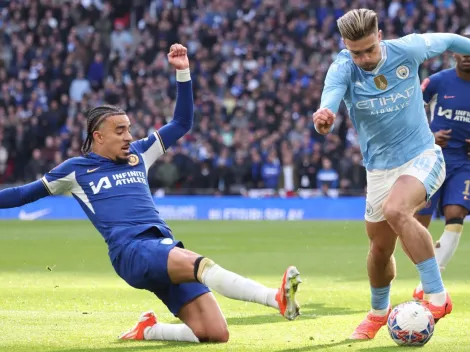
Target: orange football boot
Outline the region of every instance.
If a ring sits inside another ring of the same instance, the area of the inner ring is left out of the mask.
[[[127,332],[119,336],[119,339],[124,340],[144,340],[144,333],[146,328],[151,327],[157,323],[157,320],[154,312],[146,312],[141,315],[137,324],[131,329]]]
[[[295,266],[289,266],[285,272],[283,276],[280,288],[279,288],[275,298],[278,303],[280,312],[285,318],[289,320],[293,320],[297,318],[300,314],[300,307],[295,298],[296,293],[298,288],[298,285],[302,282],[300,278],[300,274]]]
[[[373,339],[376,335],[380,328],[386,325],[389,316],[391,312],[391,307],[389,307],[387,314],[384,316],[379,316],[375,315],[371,312],[368,313],[366,317],[359,325],[352,334],[351,339],[362,340]]]

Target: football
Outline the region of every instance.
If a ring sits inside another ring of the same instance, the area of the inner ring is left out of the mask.
[[[424,306],[418,302],[412,301],[400,304],[393,309],[388,319],[387,325],[389,333],[394,342],[402,346],[423,346],[430,340],[434,332],[435,322],[432,313]]]

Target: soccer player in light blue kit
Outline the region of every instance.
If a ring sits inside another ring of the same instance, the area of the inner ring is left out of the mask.
[[[0,192],[0,208],[17,207],[47,196],[71,192],[91,221],[104,238],[108,246],[110,259],[117,274],[133,287],[153,292],[183,324],[158,324],[154,312],[143,313],[135,327],[122,335],[120,339],[149,340],[167,340],[197,342],[226,342],[229,337],[226,321],[209,287],[229,298],[258,303],[278,309],[289,321],[299,316],[299,307],[294,298],[300,279],[297,269],[291,266],[286,270],[279,289],[269,288],[224,269],[209,259],[185,249],[180,241],[175,240],[169,227],[159,215],[147,184],[147,173],[150,167],[169,147],[190,130],[193,122],[193,105],[192,86],[186,48],[180,44],[173,44],[168,55],[169,63],[175,67],[178,92],[173,120],[147,138],[133,142],[130,132],[130,122],[124,111],[115,106],[102,106],[94,108],[88,113],[87,136],[83,149],[85,156],[69,159],[46,174],[41,180],[19,187],[7,189]]]
[[[366,9],[350,10],[337,21],[346,49],[341,51],[327,73],[320,109],[313,114],[314,126],[320,134],[327,134],[332,129],[338,107],[343,98],[358,135],[365,166],[367,170],[366,229],[370,242],[367,266],[371,288],[371,310],[352,335],[352,339],[372,339],[385,323],[391,310],[390,301],[390,286],[396,271],[393,255],[398,235],[405,251],[416,266],[424,289],[424,303],[437,321],[452,311],[452,303],[444,287],[435,257],[432,239],[428,231],[414,217],[415,212],[421,209],[442,184],[445,178],[445,165],[441,148],[434,143],[434,137],[427,122],[417,68],[425,60],[449,50],[463,54],[470,54],[470,40],[454,34],[412,34],[396,40],[382,40],[382,33],[378,29],[377,13]]]
[[[425,227],[429,226],[432,215],[438,204],[442,210],[445,218],[444,232],[435,246],[436,259],[441,271],[445,270],[447,265],[456,251],[463,229],[464,219],[469,213],[470,209],[470,99],[470,56],[454,54],[457,67],[439,72],[424,80],[421,86],[425,103],[429,104],[431,116],[431,129],[434,134],[436,143],[442,147],[446,166],[446,178],[442,186],[429,201],[426,207],[415,216]],[[423,298],[422,286],[420,283],[413,293],[413,297],[418,300]]]

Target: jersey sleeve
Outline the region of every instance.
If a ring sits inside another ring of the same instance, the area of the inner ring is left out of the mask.
[[[39,179],[37,181],[21,186],[4,189],[0,191],[0,209],[18,207],[35,201],[48,196],[49,194],[44,185]]]
[[[57,166],[43,176],[41,180],[50,195],[57,195],[66,193],[71,191],[75,178],[76,166],[73,160],[74,159],[70,159]]]
[[[345,64],[341,64],[335,61],[330,67],[327,73],[323,90],[321,98],[321,108],[326,108],[330,109],[333,113],[337,113],[341,102],[347,90],[350,78],[350,70]]]
[[[166,150],[158,130],[153,133],[145,138],[136,141],[132,143],[132,147],[136,150],[135,151],[141,155],[147,171],[153,163],[161,156],[166,152]]]
[[[399,39],[400,46],[404,48],[407,56],[418,65],[419,65],[426,60],[432,58],[441,54],[448,50],[459,54],[470,55],[470,39],[464,37],[453,33],[427,33],[425,34],[411,34]]]

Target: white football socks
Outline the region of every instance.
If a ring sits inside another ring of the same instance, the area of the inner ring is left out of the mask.
[[[429,302],[435,306],[441,306],[445,304],[446,302],[446,291],[444,290],[443,292],[430,294],[424,294],[424,300],[428,301]]]
[[[150,327],[147,327],[144,332],[144,339],[147,340],[174,341],[180,341],[200,343],[198,339],[191,329],[185,324],[171,324],[157,323]]]
[[[205,266],[201,276],[203,284],[224,296],[233,299],[249,302],[253,302],[257,303],[278,309],[279,306],[275,298],[277,291],[276,289],[268,288],[256,282],[224,269],[216,264]]]
[[[385,317],[389,310],[389,307],[388,307],[385,309],[379,310],[371,308],[373,309],[370,310],[373,315],[378,316]]]
[[[445,270],[446,266],[450,261],[456,250],[460,239],[463,228],[463,226],[459,224],[452,224],[450,225],[446,225],[443,233],[438,242],[436,243],[435,252],[437,262],[441,271]]]

